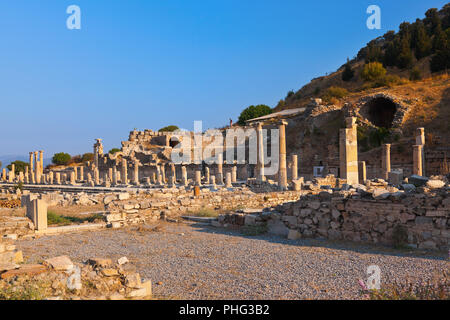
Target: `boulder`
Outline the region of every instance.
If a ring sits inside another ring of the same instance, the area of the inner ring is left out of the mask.
[[[415,175],[413,175],[409,177],[408,182],[416,187],[420,187],[426,185],[426,184],[429,180],[429,178],[421,176]]]
[[[436,189],[441,188],[445,186],[445,182],[441,180],[430,180],[426,182],[426,186],[431,189]]]
[[[73,269],[74,266],[72,262],[68,256],[58,256],[60,257],[56,257],[48,259],[44,261],[44,265],[45,265],[52,268],[57,271],[67,271]]]

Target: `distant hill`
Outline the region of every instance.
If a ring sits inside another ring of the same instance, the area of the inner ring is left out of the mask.
[[[280,100],[274,111],[304,107],[310,103],[311,98],[329,98],[329,89],[333,87],[342,88],[350,93],[356,93],[379,87],[387,86],[391,87],[397,84],[404,84],[405,81],[429,78],[434,74],[445,73],[450,67],[450,4],[446,4],[441,10],[435,9],[429,9],[425,14],[425,19],[418,19],[413,23],[405,22],[400,25],[398,32],[389,31],[384,35],[371,41],[357,53],[356,57],[344,64],[335,72],[329,75],[315,78],[296,92],[290,91],[285,98]],[[382,83],[368,83],[361,78],[360,74],[366,64],[372,62],[380,62],[387,71],[386,76],[389,80]],[[332,101],[325,101],[332,104],[336,101]],[[347,71],[347,77],[343,75]]]

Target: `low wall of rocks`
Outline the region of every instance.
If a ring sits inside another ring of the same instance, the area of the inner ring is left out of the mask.
[[[316,195],[305,195],[300,200],[278,206],[273,213],[264,215],[270,230],[293,239],[303,237],[317,237],[335,240],[348,240],[358,242],[368,242],[389,245],[401,242],[411,247],[422,249],[433,249],[448,250],[450,243],[450,194],[447,190],[443,189],[427,194],[405,194],[384,200],[372,199],[354,199],[343,195],[337,196],[326,192],[322,192]]]

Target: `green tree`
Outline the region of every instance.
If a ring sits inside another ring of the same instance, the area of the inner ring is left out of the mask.
[[[401,39],[400,48],[400,52],[397,61],[397,66],[402,69],[403,69],[407,68],[411,66],[413,62],[413,55],[410,46],[410,42],[408,37],[405,37]]]
[[[388,66],[392,66],[390,67],[397,65],[397,60],[400,53],[400,41],[399,37],[396,37],[395,39],[387,44],[386,47],[383,60],[385,65]]]
[[[92,153],[86,153],[82,155],[81,160],[83,162],[93,161],[94,157],[94,154]]]
[[[29,166],[29,164],[25,162],[18,160],[15,161],[11,162],[12,163],[7,166],[7,169],[11,171],[12,169],[12,164],[16,165],[15,166],[15,174],[19,174],[19,172],[25,172],[26,170],[25,168]]]
[[[351,80],[354,76],[354,70],[352,69],[350,63],[348,58],[344,70],[342,74],[342,80],[347,82]]]
[[[54,154],[54,155],[52,159],[52,162],[57,165],[66,165],[71,161],[71,157],[70,154],[62,152]]]
[[[414,47],[416,59],[417,58],[419,60],[431,54],[432,46],[432,42],[426,31],[425,27],[421,20],[419,20],[415,23],[414,34],[412,44],[413,49]]]
[[[247,120],[257,118],[262,116],[267,115],[272,113],[272,109],[269,106],[265,105],[251,105],[242,111],[239,117],[238,122],[239,125],[245,125]]]
[[[158,130],[160,132],[173,132],[179,129],[179,127],[175,125],[171,125],[164,127]]]
[[[410,80],[413,81],[417,81],[422,79],[422,74],[420,69],[417,66],[413,68],[410,73]]]
[[[436,8],[431,8],[425,13],[426,19],[425,17],[424,22],[427,27],[430,36],[433,35],[437,34],[438,30],[438,29],[442,27],[441,22],[438,11]]]
[[[386,72],[386,70],[381,63],[377,62],[373,62],[365,65],[361,73],[361,77],[365,80],[368,81],[372,81],[376,80],[385,76]]]
[[[117,148],[113,148],[107,153],[112,154],[114,154],[121,151],[122,150]]]

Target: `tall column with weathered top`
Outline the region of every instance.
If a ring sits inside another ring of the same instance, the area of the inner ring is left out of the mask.
[[[218,156],[217,170],[216,175],[216,179],[218,184],[223,184],[223,153],[219,153]]]
[[[422,161],[421,159],[422,167],[422,175],[424,176],[426,175],[425,170],[425,148],[424,150],[425,144],[425,135],[424,128],[422,127],[416,129],[416,145],[418,145],[422,146],[421,149],[421,153]]]
[[[347,180],[347,184],[359,184],[358,163],[357,136],[357,131],[356,118],[352,117],[348,117],[346,120],[346,128],[340,130],[340,175],[341,179]]]
[[[390,151],[391,145],[389,144],[383,144],[382,147],[382,178],[387,181],[388,179],[389,173],[391,170]]]
[[[286,128],[287,122],[283,120],[282,120],[280,124],[279,125],[279,172],[278,176],[279,180],[279,187],[284,190],[288,189],[287,188],[287,175],[286,152]]]
[[[259,181],[263,181],[265,180],[264,173],[264,148],[263,131],[262,124],[260,121],[257,125],[257,163],[256,167],[257,173],[257,180]]]
[[[39,153],[40,170],[41,176],[43,173],[44,166],[43,159],[43,155],[44,151],[42,150],[40,150]]]
[[[30,179],[30,176],[33,175],[34,167],[34,152],[29,152],[29,176],[29,180],[31,180],[33,179]]]

